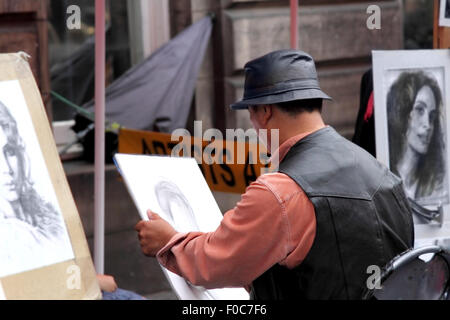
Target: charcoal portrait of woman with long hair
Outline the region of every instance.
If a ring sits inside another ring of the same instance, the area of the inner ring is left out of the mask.
[[[160,178],[160,181],[155,186],[155,194],[159,205],[162,210],[165,217],[174,227],[184,231],[195,231],[199,230],[193,210],[189,202],[178,186],[172,181],[168,179]]]
[[[58,260],[57,255],[62,251],[67,251],[67,233],[64,222],[55,206],[43,198],[35,188],[35,183],[30,175],[32,164],[26,150],[26,145],[19,132],[17,123],[4,103],[0,101],[0,231],[0,276],[3,276],[50,264]]]
[[[446,165],[446,142],[444,126],[445,113],[442,91],[434,75],[423,71],[403,71],[388,89],[387,102],[390,166],[392,171],[402,178],[405,191],[408,197],[423,206],[431,205],[437,206],[449,203],[448,184]]]

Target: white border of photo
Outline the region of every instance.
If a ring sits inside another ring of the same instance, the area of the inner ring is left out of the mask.
[[[450,84],[450,50],[441,49],[443,50],[414,50],[380,51],[376,50],[372,51],[373,65],[375,129],[377,159],[389,168],[389,148],[388,125],[386,99],[388,89],[383,82],[386,71],[392,71],[396,70],[444,68],[443,99],[442,103],[445,110],[446,116],[445,123],[446,141],[447,173],[450,174],[450,92],[446,92]],[[416,243],[423,241],[450,237],[450,204],[443,206],[443,222],[442,226],[435,224],[415,224],[415,233]]]
[[[446,0],[440,0],[440,5],[439,22],[439,26],[444,27],[450,27],[450,17],[448,18],[445,17],[446,5]]]
[[[5,300],[6,300],[6,298],[1,282],[0,283],[0,301]]]

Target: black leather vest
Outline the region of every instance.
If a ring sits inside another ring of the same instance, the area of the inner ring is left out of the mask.
[[[274,266],[253,282],[251,295],[253,299],[361,299],[368,277],[373,273],[367,273],[369,266],[376,265],[381,268],[394,257],[412,246],[414,241],[414,230],[411,212],[402,187],[401,180],[364,150],[342,137],[330,126],[317,131],[301,140],[291,148],[279,166],[279,171],[288,175],[301,187],[314,205],[316,218],[316,235],[311,249],[302,263],[291,270],[278,264]],[[298,214],[302,214],[300,207]]]

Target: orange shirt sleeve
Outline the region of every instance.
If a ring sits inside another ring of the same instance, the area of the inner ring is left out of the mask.
[[[312,245],[315,234],[315,216],[312,204],[301,189],[292,179],[281,173],[275,173],[262,176],[248,187],[245,193],[234,209],[226,212],[220,225],[214,232],[208,233],[195,232],[187,233],[179,233],[172,238],[167,245],[158,252],[157,257],[159,262],[169,270],[182,276],[194,285],[200,285],[206,288],[235,287],[246,286],[277,262],[290,268],[299,264],[305,257]]]

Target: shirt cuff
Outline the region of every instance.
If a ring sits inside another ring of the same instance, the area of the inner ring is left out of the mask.
[[[166,266],[169,256],[168,256],[172,247],[178,243],[182,241],[187,237],[188,233],[181,233],[179,232],[174,235],[163,248],[159,250],[156,256],[158,262],[164,266]]]

